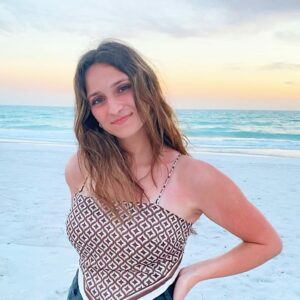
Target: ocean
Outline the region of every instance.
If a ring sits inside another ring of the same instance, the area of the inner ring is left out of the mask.
[[[292,157],[300,157],[300,111],[249,110],[212,110],[190,109],[180,109],[176,111],[180,128],[188,140],[188,149],[191,154],[203,152],[232,153],[254,155],[270,155]],[[73,130],[74,111],[73,107],[20,106],[12,105],[0,105],[0,142],[45,144],[65,147],[77,145]]]
[[[76,148],[76,143],[73,131],[73,107],[0,106],[0,161],[1,177],[0,192],[1,196],[0,221],[0,300],[28,299],[37,300],[62,300],[67,298],[68,290],[78,266],[78,254],[67,238],[65,222],[71,206],[71,195],[64,176],[66,163]],[[298,200],[300,192],[300,159],[286,156],[300,156],[300,112],[274,111],[216,110],[176,110],[180,126],[190,142],[189,149],[194,158],[208,163],[230,178],[239,188],[248,200],[260,210],[279,233],[284,245],[283,253],[259,267],[234,276],[229,276],[215,280],[205,280],[196,284],[185,300],[214,300],[227,299],[260,300],[299,299],[300,234],[294,229],[299,227],[300,204]],[[183,260],[185,266],[218,256],[236,246],[242,240],[203,214],[194,224],[198,235],[189,237]]]

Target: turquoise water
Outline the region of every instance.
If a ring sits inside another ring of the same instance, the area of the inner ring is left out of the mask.
[[[300,157],[300,111],[272,111],[238,110],[194,110],[176,110],[177,115],[180,127],[184,134],[188,137],[189,143],[188,148],[192,153],[205,151],[210,152],[253,154],[268,155],[292,156]],[[0,106],[0,142],[54,144],[57,146],[66,146],[76,144],[74,135],[72,130],[74,113],[72,107],[4,106]]]

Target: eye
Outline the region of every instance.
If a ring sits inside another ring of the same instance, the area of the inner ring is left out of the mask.
[[[91,106],[101,103],[105,100],[104,99],[100,97],[97,97],[93,98],[91,102]]]
[[[128,84],[123,85],[118,88],[119,93],[120,92],[123,92],[131,88],[131,84],[128,83]]]

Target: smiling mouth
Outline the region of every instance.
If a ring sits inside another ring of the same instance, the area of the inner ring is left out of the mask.
[[[112,122],[112,124],[122,124],[134,113],[131,113],[118,119]]]

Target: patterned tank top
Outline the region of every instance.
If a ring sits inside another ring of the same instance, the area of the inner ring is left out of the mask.
[[[79,263],[83,278],[84,298],[91,300],[104,300],[108,299],[121,300],[152,299],[164,292],[175,279],[179,271],[187,239],[191,232],[193,224],[180,217],[159,205],[160,198],[170,179],[180,155],[180,152],[175,160],[157,199],[153,202],[135,204],[131,202],[124,202],[132,214],[132,220],[125,214],[121,213],[124,224],[117,220],[111,210],[105,205],[97,206],[94,199],[81,193],[83,188],[74,196],[70,211],[67,217],[66,226],[68,238],[79,254]]]

